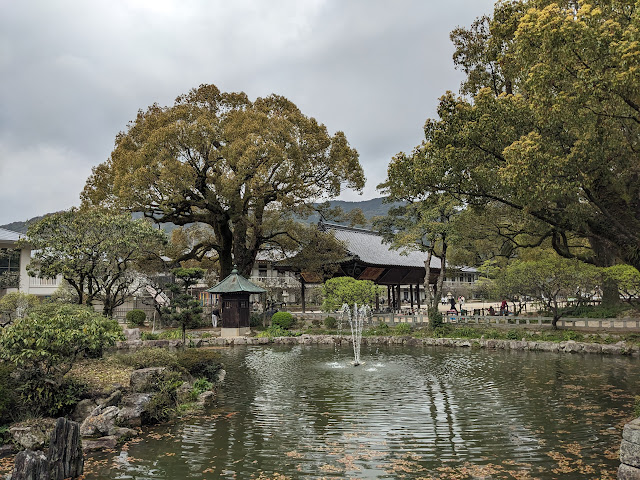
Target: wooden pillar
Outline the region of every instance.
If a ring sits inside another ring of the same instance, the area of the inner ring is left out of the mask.
[[[375,302],[376,307],[376,311],[379,311],[380,309],[380,305],[379,300],[380,302],[379,293],[376,289],[375,301],[376,303]],[[377,289],[377,284],[376,287]]]
[[[401,286],[399,283],[397,286],[397,297],[398,301],[397,302],[397,307],[399,313],[401,310],[401,301],[402,303],[401,294]]]
[[[395,311],[396,307],[396,290],[395,286],[392,286],[391,290],[392,296],[391,310],[391,311]]]
[[[387,285],[387,305],[390,309],[391,307],[391,289],[390,285]]]
[[[301,274],[300,276],[301,290],[301,303],[302,313],[306,313],[305,289],[305,282],[304,278]]]
[[[411,284],[409,285],[410,289],[410,300],[411,310],[413,310],[414,304],[413,287],[413,285]]]
[[[420,283],[417,283],[416,288],[417,305],[418,311],[421,307],[420,298]]]

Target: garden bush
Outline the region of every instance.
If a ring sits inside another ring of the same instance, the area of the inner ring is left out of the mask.
[[[152,367],[160,367],[177,368],[179,365],[177,357],[175,353],[163,348],[144,348],[128,354],[122,354],[117,356],[118,361],[122,364],[136,369],[140,369]]]
[[[160,339],[178,340],[182,340],[182,329],[170,329],[160,332],[157,337]],[[186,333],[186,338],[193,338],[193,335],[189,333]]]
[[[12,364],[5,362],[0,362],[0,426],[10,423],[14,417],[14,411],[19,401],[16,392],[17,383],[11,375],[15,368]]]
[[[271,326],[278,326],[285,330],[289,329],[294,325],[295,321],[293,315],[289,312],[280,312],[280,311],[273,314],[271,318]]]
[[[331,329],[332,330],[337,328],[338,323],[336,318],[332,316],[327,316],[324,320],[324,324],[327,329]]]
[[[153,424],[166,421],[173,417],[177,411],[180,402],[178,390],[184,382],[180,373],[172,370],[165,370],[159,376],[157,380],[153,385],[153,395],[142,415],[142,419],[143,423]]]
[[[394,332],[396,335],[400,335],[402,336],[406,335],[410,335],[412,331],[412,326],[407,323],[400,323],[394,327]]]
[[[443,318],[437,307],[432,307],[428,309],[429,328],[432,330],[437,330],[439,327],[443,325]]]
[[[262,327],[263,325],[263,320],[261,315],[257,314],[251,314],[250,319],[250,327],[255,328]]]
[[[159,339],[159,335],[157,333],[145,332],[141,332],[141,339],[144,340],[157,340]]]
[[[144,311],[137,309],[129,311],[126,315],[126,322],[128,327],[132,328],[144,326],[145,321],[146,319],[146,315]]]
[[[362,333],[365,335],[368,336],[386,336],[390,335],[391,329],[388,324],[384,323],[382,323],[374,327],[369,329]]]
[[[205,392],[213,390],[213,385],[210,381],[205,378],[198,378],[194,383],[190,393],[190,398],[193,402],[197,400],[199,395]]]
[[[278,325],[272,325],[263,331],[258,333],[257,337],[262,338],[269,337],[267,338],[282,337],[291,336],[291,333],[287,330],[284,329]]]
[[[179,365],[187,371],[194,377],[198,378],[202,377],[212,382],[215,381],[218,373],[222,368],[220,361],[220,357],[219,353],[213,350],[203,349],[190,349],[192,348],[177,352],[177,361]]]

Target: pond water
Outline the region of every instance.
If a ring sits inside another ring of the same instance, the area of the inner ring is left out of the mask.
[[[222,350],[227,377],[215,405],[202,415],[146,430],[146,434],[113,452],[98,454],[87,461],[87,479],[295,479],[299,478],[330,479],[553,479],[558,478],[615,479],[622,425],[633,417],[633,396],[639,392],[638,358],[437,348],[362,347],[362,366],[352,367],[349,348],[311,346],[269,347],[238,347]]]

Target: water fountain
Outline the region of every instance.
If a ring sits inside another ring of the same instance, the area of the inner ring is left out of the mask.
[[[357,366],[361,364],[360,359],[360,351],[363,327],[365,319],[369,317],[371,313],[370,307],[366,305],[362,305],[359,307],[355,303],[352,310],[348,304],[344,304],[341,310],[342,318],[347,313],[351,331],[352,341],[353,345],[354,357],[353,365]]]

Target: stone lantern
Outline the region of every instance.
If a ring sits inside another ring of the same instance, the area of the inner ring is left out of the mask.
[[[234,265],[234,268],[229,276],[213,287],[207,290],[207,292],[220,295],[220,306],[221,337],[227,337],[241,336],[250,333],[250,295],[264,293],[266,290],[252,283],[239,274],[237,269]]]

